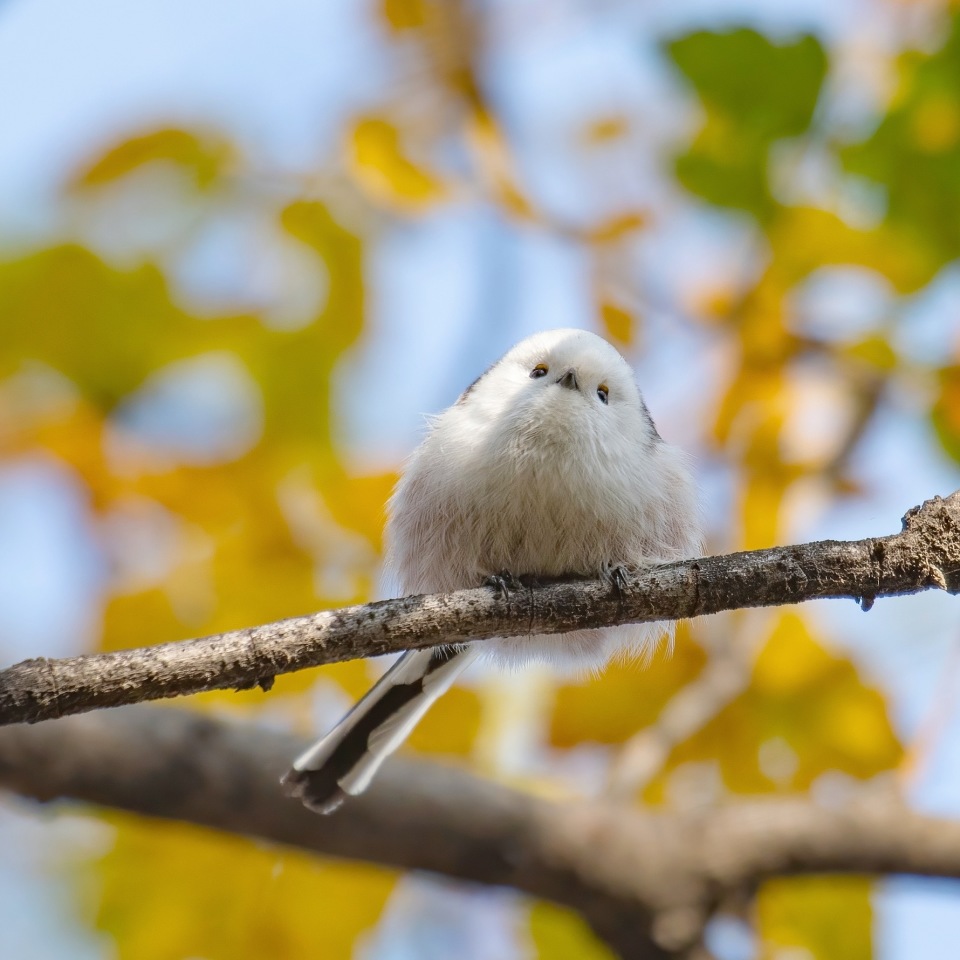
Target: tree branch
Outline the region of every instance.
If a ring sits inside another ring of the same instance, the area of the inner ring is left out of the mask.
[[[945,499],[937,497],[907,513],[901,534],[852,542],[827,541],[692,560],[654,568],[634,576],[619,595],[604,580],[575,580],[518,589],[505,599],[489,589],[466,590],[446,595],[409,597],[324,612],[209,637],[143,648],[54,660],[43,658],[27,660],[0,672],[0,724],[37,721],[89,710],[216,689],[269,687],[275,675],[322,664],[447,643],[518,634],[556,633],[620,623],[686,619],[731,609],[789,604],[825,597],[851,597],[868,609],[878,597],[908,594],[931,588],[960,592],[960,494],[960,490]]]
[[[96,714],[31,727],[20,725],[0,730],[0,786],[43,801],[68,798],[265,839],[301,849],[407,869],[430,871],[461,880],[511,887],[579,910],[622,956],[646,960],[681,955],[696,943],[715,905],[771,876],[804,873],[906,873],[960,878],[960,824],[916,814],[885,794],[868,791],[848,807],[822,807],[800,799],[742,803],[695,813],[651,813],[607,802],[545,801],[440,765],[392,760],[371,788],[330,817],[319,817],[282,794],[277,778],[306,743],[296,737],[171,708],[132,707],[115,716]]]

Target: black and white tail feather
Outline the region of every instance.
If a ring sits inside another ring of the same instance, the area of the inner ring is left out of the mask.
[[[659,436],[627,363],[611,345],[584,330],[553,330],[523,340],[469,387],[456,403],[430,422],[428,433],[407,464],[389,504],[388,559],[403,594],[443,593],[478,585],[501,570],[547,578],[573,575],[601,577],[618,568],[636,569],[697,556],[701,545],[700,511],[686,456]],[[649,652],[673,627],[665,624],[629,624],[557,635],[507,637],[404,654],[335,729],[299,758],[283,780],[288,790],[318,812],[331,812],[348,796],[362,793],[389,754],[397,748],[435,700],[480,653],[510,666],[538,660],[584,671],[597,670],[617,655]]]
[[[408,736],[430,707],[450,686],[476,656],[478,648],[445,646],[428,650],[407,652],[400,657],[376,684],[328,734],[297,758],[282,782],[290,795],[299,797],[310,809],[326,814],[338,808],[346,797],[360,794],[366,789],[384,761]]]

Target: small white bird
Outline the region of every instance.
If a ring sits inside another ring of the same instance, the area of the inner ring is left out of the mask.
[[[411,457],[388,505],[387,562],[396,574],[402,594],[441,593],[492,582],[502,586],[511,575],[616,577],[619,572],[697,556],[702,542],[698,503],[686,456],[660,438],[626,361],[608,342],[583,330],[561,329],[537,334],[519,343],[464,391],[454,405],[432,420],[426,437]],[[485,653],[510,666],[534,659],[596,669],[616,654],[648,651],[664,635],[672,637],[672,624],[637,624],[551,635],[509,637],[405,653],[332,731],[299,757],[283,779],[288,791],[319,812],[330,813],[348,796],[363,792],[381,765],[470,662]]]

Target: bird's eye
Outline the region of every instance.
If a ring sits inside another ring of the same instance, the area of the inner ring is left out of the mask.
[[[543,377],[548,373],[548,366],[543,363],[539,363],[530,372],[530,378],[537,379]]]
[[[597,391],[597,395],[602,403],[607,404],[609,392],[606,384],[599,384]]]

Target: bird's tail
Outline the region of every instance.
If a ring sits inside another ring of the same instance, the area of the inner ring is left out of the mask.
[[[444,647],[404,653],[376,684],[330,732],[299,757],[282,781],[289,795],[300,797],[308,807],[322,813],[329,813],[338,808],[346,796],[359,794],[365,790],[386,758],[398,748],[434,702],[445,692],[479,652],[479,644],[464,647]]]

